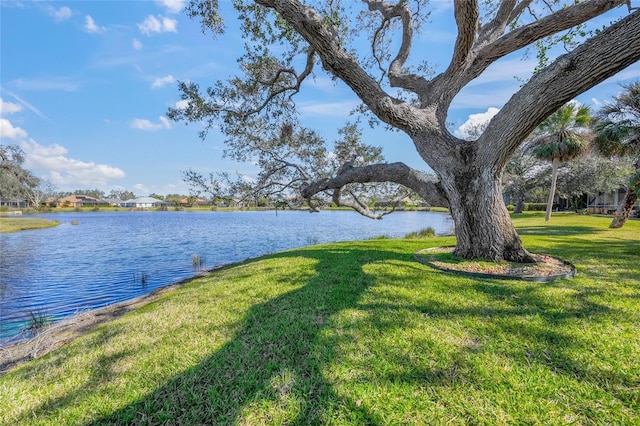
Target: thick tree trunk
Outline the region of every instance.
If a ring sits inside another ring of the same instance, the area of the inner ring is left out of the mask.
[[[523,245],[514,227],[503,199],[501,181],[501,177],[482,169],[476,176],[465,173],[457,176],[441,175],[441,183],[449,199],[450,209],[455,225],[455,233],[457,242],[454,254],[467,259],[484,259],[497,262],[504,260],[526,263],[536,262]]]
[[[622,228],[630,216],[634,205],[638,198],[636,190],[634,190],[630,187],[627,191],[624,201],[618,208],[609,228]]]
[[[640,178],[637,177],[631,181],[623,203],[618,208],[609,228],[622,228],[630,216],[634,205],[638,199],[638,190],[640,186]],[[640,158],[635,162],[636,174],[640,171]]]
[[[547,204],[545,217],[545,221],[549,221],[551,216],[551,212],[553,207],[553,202],[555,195],[556,188],[557,182],[557,178],[559,163],[559,158],[553,158],[552,167],[552,171],[551,186]]]
[[[514,213],[520,214],[523,213],[524,208],[525,204],[525,199],[524,195],[518,195],[516,198],[516,203],[514,209]]]

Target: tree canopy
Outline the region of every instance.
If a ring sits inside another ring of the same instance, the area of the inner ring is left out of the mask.
[[[579,157],[587,152],[591,138],[591,116],[589,108],[568,103],[560,108],[541,123],[537,130],[541,133],[534,140],[533,154],[540,159],[552,162],[552,172],[551,185],[546,210],[545,220],[549,222],[555,195],[559,163],[568,161]]]
[[[509,0],[499,2],[456,0],[452,4],[457,33],[450,61],[443,69],[436,69],[427,50],[415,48],[419,33],[430,19],[427,0],[402,1],[364,0],[359,2],[334,0],[303,3],[298,0],[234,1],[245,43],[245,51],[238,60],[241,73],[202,90],[197,82],[185,81],[179,84],[186,107],[169,110],[171,119],[204,122],[203,136],[214,127],[227,136],[227,155],[239,160],[257,157],[264,174],[259,181],[262,188],[273,187],[296,191],[313,205],[313,197],[325,193],[340,205],[349,205],[364,214],[375,217],[352,187],[377,182],[389,182],[409,188],[429,202],[448,205],[455,223],[457,256],[495,260],[533,261],[514,229],[503,202],[501,183],[505,165],[516,150],[538,125],[565,103],[640,59],[640,12],[635,10],[605,28],[597,27],[594,19],[616,7],[630,4],[626,1],[594,0],[581,2]],[[423,162],[435,172],[435,179],[402,163],[386,163],[357,139],[344,135],[344,150],[329,150],[314,132],[299,124],[295,100],[307,81],[321,71],[346,84],[362,100],[361,113],[409,136]],[[460,140],[447,128],[447,116],[453,100],[461,90],[503,57],[530,47],[536,50],[541,66],[512,96],[475,140]],[[191,17],[200,19],[204,30],[220,37],[225,25],[216,0],[192,0],[187,10]],[[567,53],[553,57],[553,46],[562,46]]]
[[[38,187],[40,180],[29,171],[22,166],[25,160],[25,155],[22,149],[17,145],[0,145],[0,200],[7,201],[26,200],[30,198],[31,190]]]
[[[595,142],[599,150],[605,155],[630,158],[635,170],[628,183],[625,199],[620,205],[610,227],[615,228],[622,227],[630,215],[632,208],[640,196],[640,80],[623,86],[624,92],[615,97],[614,102],[607,103],[599,112],[599,121],[596,127],[596,135]]]

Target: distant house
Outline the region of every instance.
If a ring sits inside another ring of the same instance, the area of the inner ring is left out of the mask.
[[[238,198],[232,198],[230,202],[230,206],[238,208],[246,207],[246,203],[242,200]]]
[[[170,206],[171,203],[160,200],[150,197],[140,197],[138,198],[132,199],[121,202],[120,206],[127,208],[151,208],[156,207]]]
[[[56,197],[49,197],[44,201],[44,205],[47,207],[53,207],[58,205],[58,198]]]
[[[626,195],[626,189],[621,188],[616,191],[606,193],[604,192],[599,192],[588,197],[587,210],[590,213],[611,214],[617,209],[619,205],[623,203]],[[634,210],[640,210],[640,200],[634,205]]]
[[[4,198],[0,197],[0,207],[26,208],[27,208],[29,204],[27,200],[26,199],[14,198]]]
[[[235,199],[231,198],[227,198],[220,200],[216,205],[217,207],[224,208],[230,207],[234,208],[239,207],[238,204]]]
[[[386,208],[393,207],[397,209],[402,209],[406,206],[414,206],[417,204],[407,196],[405,198],[398,200],[385,199],[375,202],[374,205],[375,208]]]
[[[71,196],[64,197],[57,200],[56,205],[58,207],[72,207],[76,208],[83,207],[91,207],[106,206],[109,204],[104,201],[89,196],[81,195],[69,195]]]
[[[184,198],[180,200],[180,205],[183,206],[207,206],[211,204],[211,203],[204,199],[198,198],[192,199],[188,198]]]
[[[115,207],[120,207],[123,201],[119,198],[108,198],[103,200],[106,203],[110,206]]]

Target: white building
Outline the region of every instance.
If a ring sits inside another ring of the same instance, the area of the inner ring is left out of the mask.
[[[626,189],[619,189],[619,190],[607,193],[603,192],[596,193],[595,195],[590,195],[588,198],[587,208],[589,213],[604,214],[612,214],[624,201],[626,194]],[[640,204],[636,202],[634,209],[640,209]]]
[[[120,204],[121,207],[130,208],[154,208],[171,205],[171,203],[166,202],[150,197],[140,197],[138,198],[132,199],[124,201]]]

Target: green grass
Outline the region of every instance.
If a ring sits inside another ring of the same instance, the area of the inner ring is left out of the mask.
[[[232,266],[178,288],[137,311],[105,325],[50,354],[20,366],[0,378],[0,425],[138,424],[310,424],[545,424],[640,424],[640,221],[630,221],[622,230],[607,229],[610,219],[558,214],[545,224],[543,214],[527,213],[513,218],[529,250],[561,257],[577,265],[577,278],[544,283],[469,278],[442,273],[412,260],[413,252],[429,246],[452,245],[453,237],[418,240],[380,240],[320,245],[283,252]]]
[[[45,219],[33,218],[14,218],[0,217],[0,233],[15,232],[24,230],[39,229],[51,227],[59,225],[59,222]]]

